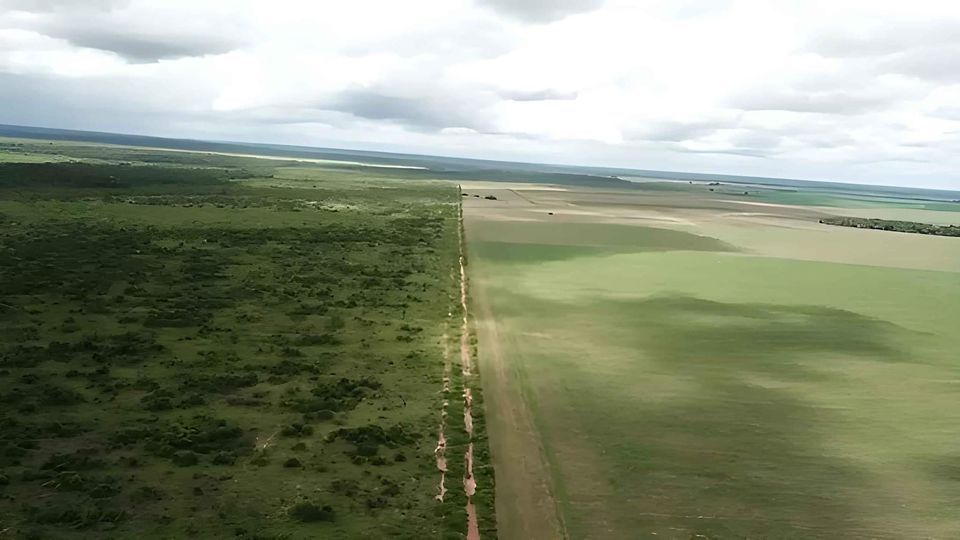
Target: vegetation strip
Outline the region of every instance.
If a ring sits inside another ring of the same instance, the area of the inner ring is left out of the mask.
[[[463,379],[464,419],[464,427],[468,437],[468,443],[465,455],[464,491],[467,497],[467,540],[478,540],[480,536],[476,505],[472,502],[478,485],[474,473],[474,442],[472,410],[473,403],[472,394],[469,382],[472,376],[467,296],[467,282],[464,260],[463,210],[461,202],[458,212],[459,268],[460,274],[460,305],[463,316],[461,329],[460,346],[461,364]]]
[[[819,220],[823,224],[866,229],[871,229],[918,234],[955,237],[960,237],[960,226],[954,225],[937,225],[915,222],[890,220],[871,218],[839,217],[830,217]]]
[[[438,489],[437,500],[442,503],[446,494],[445,479],[448,468],[446,458],[446,448],[447,442],[445,434],[445,426],[446,422],[448,401],[447,397],[450,391],[450,372],[449,347],[449,339],[446,333],[442,336],[443,346],[443,359],[442,400],[437,445],[434,452],[435,454],[437,468],[440,472],[440,477]]]
[[[176,538],[224,536],[265,539],[372,537],[443,538],[466,533],[462,495],[437,505],[435,489],[439,362],[456,296],[458,201],[454,187],[370,177],[350,171],[282,166],[261,160],[77,145],[68,151],[111,162],[0,166],[0,531],[23,538],[110,537]],[[463,476],[455,462],[448,475]],[[444,390],[455,386],[450,372]]]

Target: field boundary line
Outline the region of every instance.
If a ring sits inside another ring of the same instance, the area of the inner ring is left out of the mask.
[[[529,403],[514,371],[502,352],[497,323],[487,297],[483,280],[475,280],[471,281],[470,305],[474,310],[479,356],[477,364],[484,396],[483,405],[487,420],[486,427],[496,486],[496,519],[498,536],[506,540],[552,540],[569,538],[550,473],[551,468]]]

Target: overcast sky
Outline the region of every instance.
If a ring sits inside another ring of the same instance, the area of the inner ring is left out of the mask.
[[[960,188],[960,1],[888,0],[386,0],[312,1],[264,0],[0,0],[0,123],[34,125],[167,136],[401,151],[500,159]]]

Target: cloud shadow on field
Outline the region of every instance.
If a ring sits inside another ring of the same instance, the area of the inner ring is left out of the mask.
[[[856,312],[823,306],[756,303],[725,303],[690,296],[675,295],[650,297],[638,300],[604,300],[600,310],[616,318],[618,322],[607,327],[607,332],[619,334],[616,338],[639,349],[656,362],[674,364],[685,370],[697,368],[746,370],[798,375],[810,374],[811,367],[841,355],[858,355],[875,361],[906,361],[906,356],[895,345],[895,332],[907,330],[889,322],[864,316]]]
[[[517,263],[522,264],[558,261],[584,257],[606,256],[623,253],[680,251],[729,252],[738,251],[735,247],[715,238],[676,230],[634,225],[581,223],[571,222],[526,222],[520,227],[511,222],[489,222],[477,227],[469,247],[481,259],[499,263]]]
[[[557,434],[545,444],[563,448],[568,431],[583,439],[573,444],[588,445],[606,473],[606,483],[613,497],[614,528],[619,532],[655,532],[675,537],[742,538],[872,537],[892,532],[870,528],[876,513],[897,506],[894,496],[874,485],[868,472],[855,463],[830,453],[831,434],[845,428],[843,414],[808,403],[792,383],[825,382],[834,376],[818,367],[839,358],[852,356],[883,362],[906,361],[906,355],[895,343],[906,329],[850,311],[821,306],[715,302],[691,296],[676,295],[627,300],[596,300],[571,309],[570,305],[517,296],[509,304],[527,306],[527,311],[542,316],[543,330],[569,329],[572,333],[559,343],[578,343],[576,351],[590,351],[586,357],[546,350],[534,369],[549,369],[565,380],[563,396],[554,396],[570,414],[561,418],[545,415],[549,433]],[[573,509],[594,495],[578,492],[578,479],[564,476],[562,490],[570,495]],[[572,529],[592,530],[591,515],[573,510]],[[636,359],[602,359],[611,345],[617,350],[636,350]]]

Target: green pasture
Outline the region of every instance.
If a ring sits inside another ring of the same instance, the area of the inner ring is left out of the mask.
[[[703,237],[672,235],[673,247],[641,240],[662,237],[662,231],[634,226],[632,246],[614,230],[594,247],[558,245],[579,236],[561,228],[545,242],[541,223],[478,221],[469,223],[472,274],[491,303],[506,358],[535,416],[567,528],[573,538],[948,538],[960,531],[960,406],[960,334],[960,273],[897,269],[752,256]],[[534,236],[541,244],[520,244]]]

